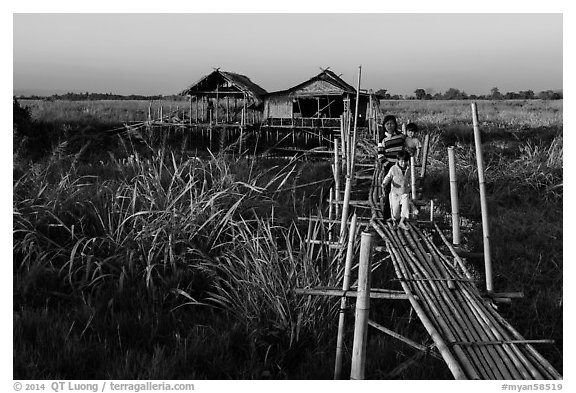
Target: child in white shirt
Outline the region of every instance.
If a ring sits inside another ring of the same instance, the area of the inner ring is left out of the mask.
[[[389,199],[392,220],[396,223],[400,219],[398,226],[403,229],[407,229],[405,222],[409,219],[410,205],[410,179],[409,164],[410,156],[408,152],[404,151],[399,151],[396,163],[392,166],[383,180],[382,185],[383,193],[388,183],[391,183],[391,189],[389,195]]]

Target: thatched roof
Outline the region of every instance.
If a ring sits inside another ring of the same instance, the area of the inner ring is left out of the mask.
[[[287,95],[291,96],[306,95],[315,95],[314,86],[319,82],[324,82],[323,85],[331,85],[330,94],[343,94],[347,93],[352,94],[356,94],[356,89],[347,83],[332,71],[328,69],[322,70],[322,72],[306,81],[288,89],[269,93],[266,96]],[[320,95],[326,94],[325,90],[319,90],[316,92]],[[303,92],[307,86],[312,87],[305,92]]]
[[[179,93],[181,95],[205,95],[206,92],[213,92],[216,90],[216,86],[223,81],[228,81],[229,83],[240,91],[245,93],[254,99],[259,101],[261,96],[267,93],[265,90],[245,76],[240,74],[230,72],[222,71],[216,68],[213,72],[203,77],[197,82]],[[222,95],[226,95],[226,90],[220,90]]]

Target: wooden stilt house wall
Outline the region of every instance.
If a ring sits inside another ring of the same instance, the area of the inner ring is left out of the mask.
[[[269,125],[274,125],[288,119],[292,119],[294,126],[298,123],[306,124],[306,119],[326,119],[321,124],[328,123],[332,120],[337,123],[341,115],[349,108],[355,108],[356,94],[356,89],[343,80],[331,70],[326,69],[317,75],[306,81],[286,90],[268,93],[263,96],[263,122]],[[369,112],[370,94],[360,92],[358,126],[364,126],[370,114]]]

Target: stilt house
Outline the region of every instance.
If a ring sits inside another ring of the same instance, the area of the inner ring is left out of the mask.
[[[270,126],[312,127],[318,128],[339,126],[340,115],[349,110],[353,113],[355,109],[356,89],[343,80],[331,70],[326,69],[317,75],[306,81],[286,90],[267,93],[263,98],[263,123]],[[358,125],[363,126],[366,120],[370,115],[371,100],[377,100],[377,97],[360,92]]]
[[[263,97],[267,92],[247,77],[236,73],[222,71],[217,68],[211,73],[205,76],[196,83],[183,90],[180,95],[189,96],[190,102],[190,107],[196,109],[192,113],[192,120],[197,123],[222,124],[255,124],[261,121]]]

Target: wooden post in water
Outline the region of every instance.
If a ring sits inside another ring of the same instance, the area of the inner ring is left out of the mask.
[[[340,303],[339,319],[337,340],[335,364],[334,375],[334,379],[337,380],[341,379],[342,364],[344,343],[344,333],[347,304],[347,296],[342,296]],[[355,236],[357,221],[357,217],[355,213],[352,218],[348,238],[348,243],[342,288],[343,291],[348,291],[350,287],[350,277],[351,275]]]
[[[358,291],[356,303],[355,322],[354,336],[350,379],[355,380],[361,380],[365,378],[366,343],[370,300],[370,283],[371,261],[372,242],[373,234],[369,232],[362,232],[359,261],[358,286]]]
[[[471,103],[473,122],[475,144],[480,196],[482,220],[484,251],[485,272],[486,282],[486,288],[487,292],[493,292],[492,271],[490,252],[488,212],[487,207],[484,173],[484,165],[483,161],[481,137],[478,121],[477,108],[476,102]]]
[[[452,242],[455,247],[458,247],[460,244],[460,230],[459,207],[458,195],[457,180],[455,164],[455,158],[454,147],[450,146],[448,149],[449,169],[450,189],[451,202],[452,222]]]

